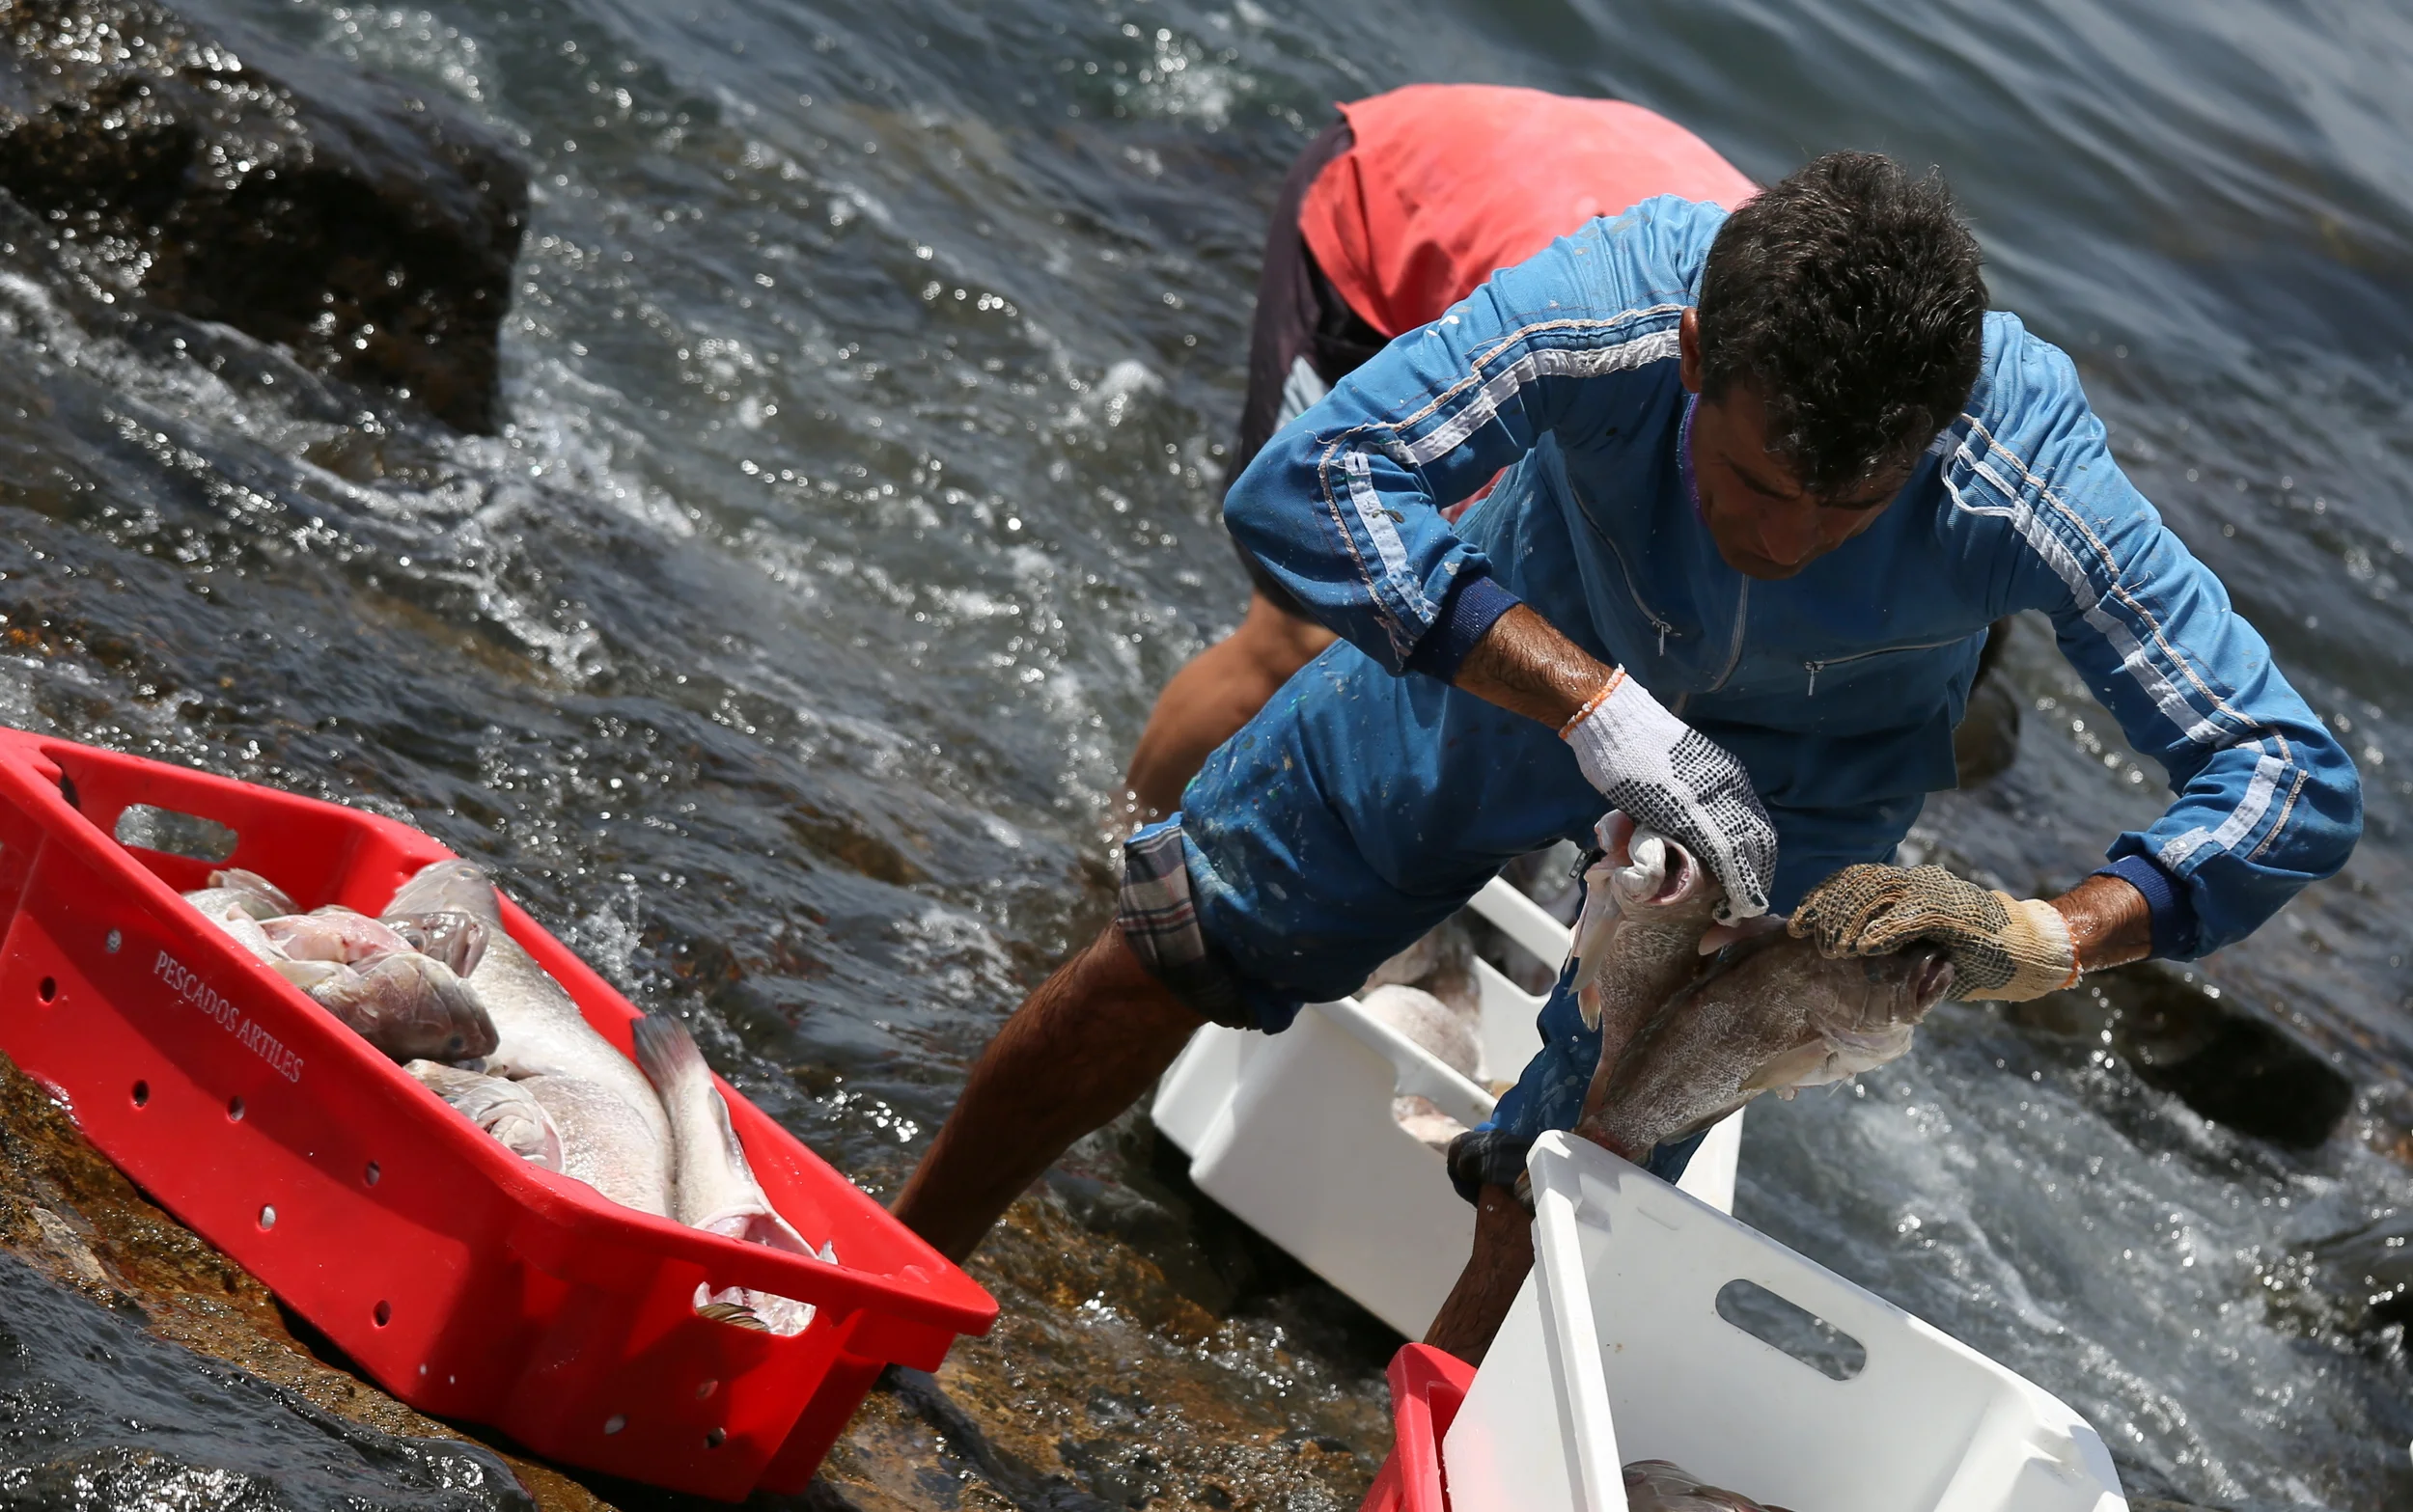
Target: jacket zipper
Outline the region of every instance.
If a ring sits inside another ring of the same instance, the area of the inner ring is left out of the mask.
[[[1657,634],[1659,657],[1665,657],[1667,642],[1671,634],[1681,635],[1673,625],[1658,615],[1641,596],[1622,549],[1605,531],[1598,534],[1617,560],[1633,604]]]
[[[1735,613],[1728,661],[1707,692],[1717,692],[1723,688],[1738,666],[1743,647],[1750,591],[1750,579],[1742,578]]]
[[[1849,655],[1803,662],[1809,674],[1809,686],[1806,696],[1815,696],[1817,676],[1825,668],[1886,654],[1942,647],[1966,640],[1966,635],[1933,642],[1895,646],[1880,647]]]

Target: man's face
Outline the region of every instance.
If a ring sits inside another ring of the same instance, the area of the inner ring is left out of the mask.
[[[1706,523],[1722,559],[1742,575],[1762,580],[1784,580],[1872,526],[1908,479],[1908,469],[1833,498],[1806,492],[1788,468],[1769,454],[1766,440],[1766,417],[1761,397],[1738,384],[1718,401],[1702,400],[1695,410],[1690,434],[1694,479]],[[1686,310],[1681,324],[1682,379],[1689,392],[1700,393],[1701,371],[1695,313]]]

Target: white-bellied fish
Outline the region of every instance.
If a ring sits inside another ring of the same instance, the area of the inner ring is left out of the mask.
[[[682,1223],[726,1237],[834,1263],[834,1251],[827,1247],[816,1251],[772,1207],[752,1171],[705,1060],[685,1026],[675,1019],[650,1015],[632,1026],[636,1059],[654,1086],[671,1119],[676,1164],[674,1216]],[[698,1286],[697,1308],[743,1327],[752,1319],[775,1334],[788,1335],[801,1332],[815,1313],[812,1305],[747,1288],[730,1287],[714,1293],[707,1285]]]
[[[487,1055],[487,1069],[524,1083],[557,1124],[564,1142],[565,1173],[587,1182],[617,1202],[660,1216],[671,1215],[673,1144],[669,1119],[645,1074],[588,1023],[570,995],[503,927],[497,889],[484,870],[470,862],[456,860],[429,865],[402,887],[381,918],[406,933],[417,915],[466,913],[485,925],[484,948],[469,980],[496,1029],[497,1043]]]
[[[558,1172],[564,1169],[565,1147],[559,1129],[541,1102],[523,1085],[496,1076],[419,1058],[407,1063],[402,1069],[513,1153],[539,1168]]]

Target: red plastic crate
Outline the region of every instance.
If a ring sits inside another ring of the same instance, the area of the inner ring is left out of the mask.
[[[334,903],[377,913],[405,877],[452,853],[422,833],[373,814],[0,727],[0,1048],[68,1102],[87,1137],[178,1218],[242,1263],[393,1395],[429,1414],[494,1426],[539,1456],[722,1499],[802,1488],[887,1362],[935,1369],[957,1334],[986,1333],[997,1307],[983,1289],[726,1084],[719,1086],[754,1171],[773,1204],[811,1243],[835,1242],[836,1266],[721,1238],[613,1204],[583,1184],[531,1167],[477,1129],[181,901],[212,864],[120,844],[113,836],[125,808],[140,803],[216,820],[239,837],[227,862],[271,878],[304,909]],[[637,1009],[507,899],[505,926],[572,995],[591,1023],[626,1055]],[[764,1290],[816,1305],[813,1323],[786,1339],[696,1316],[692,1298],[701,1282]]]
[[[1435,1348],[1412,1343],[1397,1352],[1387,1370],[1394,1404],[1395,1443],[1360,1512],[1448,1512],[1449,1502],[1440,1453],[1441,1443],[1475,1377],[1475,1368]]]

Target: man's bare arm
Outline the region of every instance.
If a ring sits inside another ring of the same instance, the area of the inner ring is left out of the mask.
[[[2049,903],[2062,917],[2068,929],[2077,963],[2082,971],[2092,971],[2144,959],[2151,950],[2151,914],[2147,898],[2136,887],[2117,876],[2097,873]]]
[[[1468,653],[1459,667],[1455,685],[1508,710],[1535,719],[1556,731],[1571,721],[1614,675],[1614,670],[1590,655],[1531,608],[1520,603],[1497,619]]]

